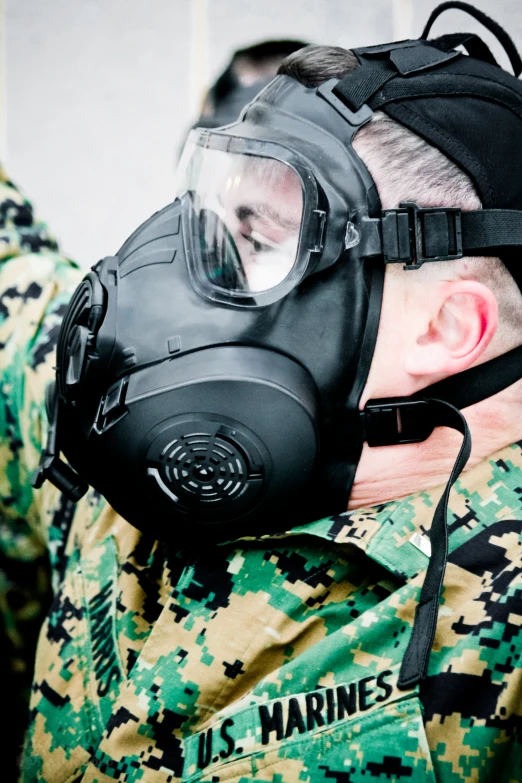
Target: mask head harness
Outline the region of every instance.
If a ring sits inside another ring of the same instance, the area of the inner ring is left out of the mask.
[[[431,25],[445,8],[465,9],[499,38],[518,77],[522,63],[510,38],[495,22],[466,3],[448,2],[435,9],[421,39],[354,50],[361,65],[345,77],[309,89],[287,76],[276,77],[244,111],[237,123],[217,131],[192,131],[182,163],[178,198],[138,229],[116,254],[97,264],[74,293],[61,327],[57,349],[57,379],[48,396],[49,436],[34,486],[48,479],[75,501],[92,485],[133,525],[180,546],[272,532],[345,511],[363,443],[376,446],[424,441],[438,425],[456,428],[465,438],[430,528],[432,553],[398,683],[407,689],[426,676],[447,558],[447,509],[449,492],[471,453],[470,434],[460,410],[493,395],[522,377],[522,348],[429,387],[413,397],[369,401],[362,413],[358,407],[373,355],[379,320],[385,264],[400,263],[408,270],[467,256],[500,256],[519,284],[522,241],[522,84],[497,66],[487,46],[475,35],[460,33],[427,40]],[[470,176],[485,208],[465,213],[458,208],[426,208],[411,202],[383,211],[371,176],[352,148],[353,136],[379,108],[442,151]]]

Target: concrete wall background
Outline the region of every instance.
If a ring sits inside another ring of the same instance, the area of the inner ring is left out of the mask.
[[[214,80],[235,48],[270,37],[291,37],[348,47],[418,36],[437,0],[205,0],[4,0],[0,0],[0,14],[3,7],[3,68],[0,79],[1,144],[0,155],[12,178],[20,184],[60,239],[64,251],[86,266],[117,250],[127,235],[155,210],[171,200],[175,163],[180,145],[197,109],[202,79]],[[475,5],[495,17],[509,31],[518,45],[522,45],[522,2],[518,0],[475,0]],[[482,29],[458,11],[450,11],[436,25],[435,32]]]

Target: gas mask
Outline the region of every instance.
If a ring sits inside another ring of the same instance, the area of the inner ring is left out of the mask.
[[[336,102],[328,84],[322,97],[288,77],[278,77],[250,109],[238,137],[236,125],[225,131],[193,130],[180,165],[178,198],[137,230],[115,257],[104,259],[89,274],[73,296],[59,337],[57,383],[53,406],[59,410],[59,443],[70,464],[130,522],[145,525],[158,537],[181,541],[196,534],[219,538],[270,532],[326,514],[325,498],[335,511],[345,510],[362,443],[357,406],[371,360],[378,325],[384,266],[378,257],[380,202],[369,174],[350,146],[359,125],[371,119],[370,109],[354,115]]]
[[[50,432],[36,484],[48,478],[72,499],[78,499],[90,483],[130,524],[180,546],[203,540],[208,543],[277,532],[346,510],[363,443],[375,446],[424,441],[436,426],[451,426],[465,434],[463,446],[434,518],[431,534],[433,552],[400,682],[406,688],[425,675],[446,559],[446,513],[449,491],[470,453],[469,431],[459,410],[501,390],[522,376],[520,349],[441,383],[413,397],[369,401],[361,412],[359,406],[375,348],[386,263],[399,263],[409,269],[472,255],[492,255],[522,247],[522,210],[486,208],[472,212],[407,203],[383,212],[372,177],[352,147],[353,137],[379,107],[392,114],[413,98],[433,104],[466,82],[470,96],[483,88],[485,68],[489,79],[489,100],[504,105],[507,79],[517,82],[498,68],[480,39],[465,34],[427,41],[423,39],[356,50],[361,66],[343,78],[310,89],[288,76],[277,76],[244,111],[238,122],[218,130],[192,130],[181,161],[176,200],[141,226],[115,255],[99,262],[75,291],[63,321],[57,346],[57,378],[48,395]],[[522,89],[511,85],[511,100],[522,117]],[[467,46],[470,58],[454,47]]]

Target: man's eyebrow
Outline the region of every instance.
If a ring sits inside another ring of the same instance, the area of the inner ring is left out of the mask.
[[[267,218],[277,225],[284,229],[297,232],[300,226],[300,221],[293,220],[284,216],[265,202],[246,205],[241,205],[235,208],[236,217],[240,220],[245,220],[251,217],[258,218]]]

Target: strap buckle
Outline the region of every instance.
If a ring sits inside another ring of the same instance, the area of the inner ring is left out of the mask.
[[[426,440],[433,431],[435,424],[431,411],[429,401],[425,399],[413,399],[408,397],[376,399],[369,400],[361,414],[363,421],[365,440],[370,447],[414,443]]]
[[[427,262],[454,260],[463,258],[462,227],[462,214],[460,208],[421,208],[412,202],[401,202],[398,209],[382,211],[382,244],[385,263],[404,263],[404,269],[417,269]]]

